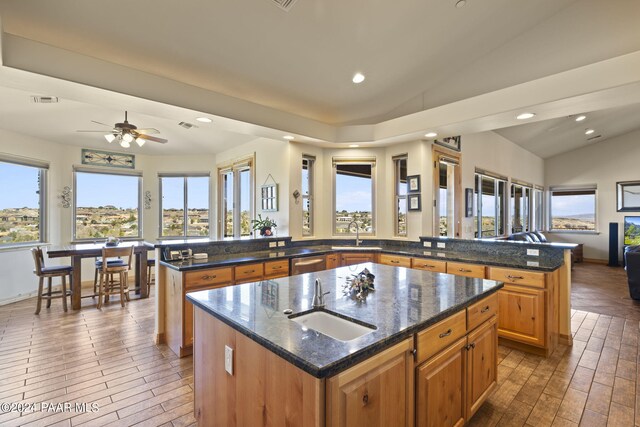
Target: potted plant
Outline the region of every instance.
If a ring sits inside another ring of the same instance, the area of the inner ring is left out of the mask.
[[[250,221],[254,230],[260,230],[260,235],[268,237],[273,235],[272,228],[277,227],[277,224],[267,216],[264,220],[259,213],[258,215],[258,219]]]

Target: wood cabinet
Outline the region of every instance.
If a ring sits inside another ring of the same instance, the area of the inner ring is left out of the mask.
[[[477,278],[485,278],[485,265],[472,264],[455,262],[447,262],[447,273],[462,276]]]
[[[326,269],[332,269],[337,268],[341,265],[340,264],[339,254],[337,253],[326,254]]]
[[[467,331],[466,322],[466,311],[462,310],[416,334],[416,362],[419,363],[428,359],[449,345],[465,335]]]
[[[340,266],[347,266],[352,265],[369,262],[375,262],[375,254],[368,252],[346,252],[340,254]]]
[[[247,264],[241,265],[234,267],[235,283],[237,284],[253,282],[259,280],[263,279],[264,269],[263,263],[255,263],[253,264]]]
[[[498,346],[497,324],[496,317],[494,316],[470,333],[467,338],[467,362],[466,371],[467,373],[465,415],[466,419],[469,420],[486,399],[497,383],[497,344]]]
[[[446,265],[447,267],[447,261],[442,261],[430,259],[418,258],[412,258],[411,263],[412,268],[434,272],[445,273],[447,272]]]
[[[399,267],[411,268],[411,258],[405,256],[386,254],[380,254],[378,263],[388,265]]]
[[[326,389],[326,426],[330,427],[413,426],[413,339],[410,338],[327,380]]]
[[[268,279],[272,279],[281,277],[285,277],[289,275],[289,260],[284,258],[283,260],[271,261],[264,263],[264,277]]]

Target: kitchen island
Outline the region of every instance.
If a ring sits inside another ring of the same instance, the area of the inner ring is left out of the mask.
[[[454,425],[471,417],[495,385],[497,369],[497,292],[502,286],[501,282],[367,263],[348,267],[191,293],[186,296],[195,307],[194,324],[195,415],[201,425],[247,426],[268,425],[415,425]],[[322,280],[326,294],[324,311],[368,328],[369,332],[355,339],[340,340],[292,320],[312,309],[314,278]],[[343,283],[366,266],[374,274],[376,289],[360,301],[350,294],[343,294]]]

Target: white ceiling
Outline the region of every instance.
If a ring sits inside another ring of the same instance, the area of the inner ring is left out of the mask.
[[[124,109],[130,110],[130,121],[140,127],[156,127],[170,144],[146,144],[145,152],[160,154],[217,152],[264,135],[280,139],[285,132],[295,132],[296,117],[310,118],[323,136],[316,140],[345,140],[358,127],[335,131],[321,126],[375,124],[465,100],[572,72],[579,77],[581,68],[640,51],[640,2],[631,0],[468,0],[465,8],[454,8],[455,0],[410,0],[399,2],[360,0],[298,0],[290,12],[283,12],[269,0],[205,1],[176,2],[171,0],[81,0],[0,0],[0,15],[3,33],[107,63],[123,65],[124,69],[179,82],[207,93],[225,94],[229,105],[236,99],[260,106],[259,120],[230,123],[232,109],[207,112],[219,115],[218,122],[187,131],[176,125],[181,120],[192,122],[202,108],[181,108],[178,99],[187,92],[156,98],[135,93],[135,84],[126,89],[127,78],[118,89],[102,82],[88,84],[150,100],[100,93],[83,88],[82,96],[65,98],[59,105],[22,104],[31,92],[58,96],[56,82],[29,86],[27,78],[18,86],[0,74],[0,127],[51,140],[83,146],[103,146],[100,134],[77,134],[74,130],[91,128],[90,119],[112,124],[122,119]],[[566,109],[546,109],[547,115],[539,114],[538,121],[515,130],[512,112],[487,105],[486,116],[475,116],[481,127],[462,120],[425,121],[424,127],[441,124],[448,134],[499,128],[501,134],[544,158],[554,154],[561,147],[579,147],[585,138],[566,134],[560,146],[547,131],[542,142],[539,129],[546,126],[544,119],[567,116]],[[52,61],[43,55],[38,74],[46,74],[78,82],[82,69],[60,75],[65,60]],[[632,119],[619,119],[606,128],[608,136],[632,130]],[[563,101],[551,95],[520,105],[536,107]],[[581,107],[574,104],[570,114],[612,107],[594,102]],[[351,84],[351,76],[359,70],[368,77],[362,85]],[[413,130],[399,129],[395,140],[415,137]],[[20,51],[3,64],[20,68]],[[618,100],[618,107],[640,102],[629,98]],[[518,90],[511,90],[512,105],[518,105]],[[620,114],[633,114],[637,111],[621,109]]]

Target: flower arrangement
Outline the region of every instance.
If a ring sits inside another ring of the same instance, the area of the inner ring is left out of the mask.
[[[347,283],[343,287],[343,292],[346,294],[355,293],[356,299],[361,300],[365,300],[368,291],[375,291],[374,282],[375,276],[366,268],[356,275],[352,275],[352,278],[347,278]]]
[[[260,230],[260,236],[272,236],[272,228],[278,227],[275,221],[271,220],[268,216],[262,219],[261,214],[258,214],[258,219],[250,221],[254,230]]]

